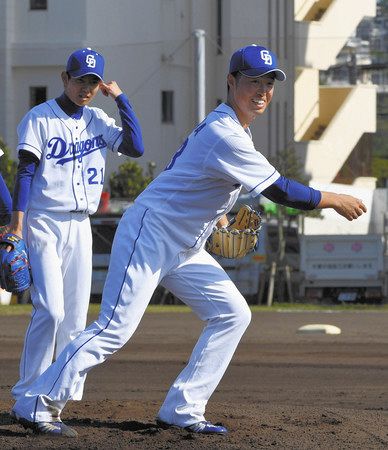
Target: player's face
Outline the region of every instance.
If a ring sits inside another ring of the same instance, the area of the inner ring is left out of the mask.
[[[100,79],[93,75],[87,75],[77,78],[71,78],[66,73],[63,78],[65,93],[71,101],[79,106],[84,106],[90,103],[97,93],[99,88]]]
[[[249,126],[256,116],[263,114],[272,99],[274,90],[274,85],[275,81],[273,75],[264,76],[252,78],[253,77],[247,77],[241,74],[239,76],[235,77],[229,74],[228,79],[229,90],[228,97],[228,102],[234,109],[241,123],[244,127]]]

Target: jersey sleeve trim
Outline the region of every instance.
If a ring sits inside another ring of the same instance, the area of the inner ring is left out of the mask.
[[[21,150],[25,150],[30,152],[37,156],[40,161],[42,154],[42,153],[41,149],[38,148],[33,146],[30,144],[24,142],[20,142],[17,147],[17,151],[20,152]]]
[[[112,152],[115,151],[117,151],[122,141],[123,133],[123,131],[121,131],[119,135],[118,135],[116,139],[113,143],[112,148]]]
[[[280,176],[279,172],[275,169],[274,170],[270,176],[269,176],[264,180],[259,183],[253,188],[248,192],[253,196],[257,196],[258,195],[264,190],[276,181]]]

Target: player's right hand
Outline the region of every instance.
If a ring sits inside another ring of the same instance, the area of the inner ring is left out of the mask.
[[[356,219],[364,213],[368,211],[362,200],[349,195],[343,194],[338,194],[339,198],[339,202],[338,206],[335,206],[334,209],[337,213],[341,215],[350,221]]]
[[[345,218],[350,221],[354,220],[361,216],[364,213],[368,211],[365,205],[362,200],[347,194],[340,194],[329,192],[322,192],[322,198],[318,208],[326,208],[330,207],[334,209],[337,213]]]

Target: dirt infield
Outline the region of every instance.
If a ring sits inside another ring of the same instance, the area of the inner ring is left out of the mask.
[[[132,340],[109,361],[93,370],[88,376],[83,402],[70,402],[62,417],[80,433],[78,439],[53,439],[32,435],[10,420],[8,412],[12,404],[9,390],[17,378],[18,362],[24,331],[28,321],[28,316],[0,317],[0,449],[11,449],[229,449],[277,448],[282,449],[388,449],[388,312],[259,312],[253,314],[253,320],[239,347],[230,367],[207,407],[207,419],[225,424],[230,430],[229,436],[198,436],[176,429],[163,430],[157,427],[154,418],[169,386],[186,361],[202,326],[201,322],[190,313],[147,313]],[[295,332],[301,326],[309,323],[326,323],[338,326],[343,332],[339,335],[300,335]]]

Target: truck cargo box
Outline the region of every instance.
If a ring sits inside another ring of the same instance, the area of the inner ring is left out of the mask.
[[[330,297],[341,301],[366,300],[370,299],[381,300],[387,296],[387,274],[384,268],[384,236],[377,235],[300,235],[300,269],[302,277],[300,288],[300,294],[302,298],[309,298],[313,297],[320,298]]]

